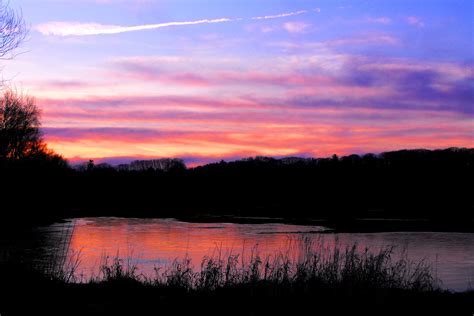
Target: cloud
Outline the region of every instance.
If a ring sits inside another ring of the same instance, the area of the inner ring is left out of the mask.
[[[85,36],[90,35],[113,34],[136,31],[149,30],[175,26],[182,26],[203,24],[220,23],[234,21],[236,20],[225,18],[221,18],[217,19],[204,19],[192,21],[170,22],[155,24],[151,24],[132,26],[104,25],[97,23],[64,22],[50,22],[42,24],[36,26],[35,29],[44,35],[67,36]]]
[[[354,152],[378,152],[397,148],[401,145],[407,148],[461,146],[472,145],[470,129],[457,127],[456,122],[447,122],[445,116],[438,121],[436,117],[422,113],[396,120],[378,122],[368,125],[363,121],[341,118],[335,112],[331,119],[325,122],[318,119],[313,122],[299,122],[292,116],[286,125],[278,125],[266,120],[259,125],[245,131],[237,131],[230,129],[223,131],[189,131],[134,128],[44,128],[45,136],[51,146],[58,149],[68,157],[94,158],[99,157],[179,157],[189,159],[196,156],[218,159],[226,157],[242,157],[260,155],[284,156],[305,153],[309,156],[319,155],[344,154]],[[308,112],[301,115],[308,116]]]
[[[329,47],[344,46],[355,46],[376,45],[397,45],[401,43],[398,38],[388,35],[383,34],[379,35],[375,34],[376,35],[369,35],[362,37],[347,38],[330,40],[322,42],[322,44]]]
[[[471,63],[433,62],[407,58],[391,58],[379,56],[366,57],[326,51],[345,45],[364,45],[397,44],[397,40],[384,34],[368,34],[366,38],[360,37],[314,43],[321,45],[323,52],[317,52],[318,46],[310,46],[311,54],[305,56],[269,57],[264,60],[218,62],[218,66],[210,67],[207,57],[176,57],[158,56],[119,58],[108,61],[105,69],[101,70],[103,80],[97,81],[92,78],[81,77],[81,81],[44,81],[43,85],[37,84],[35,88],[42,96],[59,100],[45,103],[45,113],[54,107],[56,111],[61,111],[61,107],[81,108],[85,111],[99,109],[121,110],[129,107],[146,111],[176,108],[208,112],[241,107],[243,113],[283,105],[288,108],[300,106],[358,108],[385,108],[405,110],[411,109],[458,113],[472,118],[474,97],[474,74]],[[117,90],[119,95],[109,95]],[[95,83],[98,88],[90,89]],[[116,89],[109,90],[116,83]],[[291,100],[299,100],[292,105]]]
[[[303,33],[307,30],[306,29],[311,25],[306,23],[300,22],[288,22],[283,24],[283,28],[290,33]]]
[[[176,59],[176,63],[164,67],[154,60],[169,60],[165,57],[132,58],[111,61],[104,73],[104,77],[123,82],[132,87],[136,86],[147,92],[137,95],[123,93],[117,96],[107,96],[107,89],[100,89],[101,84],[108,88],[112,83],[107,81],[98,84],[98,90],[91,92],[87,83],[80,82],[45,81],[43,86],[39,85],[35,88],[39,90],[64,89],[71,86],[85,92],[48,100],[38,99],[45,106],[45,110],[54,109],[58,111],[70,107],[86,110],[105,110],[140,109],[144,111],[178,109],[182,111],[202,111],[211,112],[240,109],[244,114],[248,111],[298,107],[368,108],[452,112],[471,117],[474,113],[474,109],[471,105],[474,100],[472,63],[435,63],[404,59],[356,56],[336,54],[337,62],[324,55],[315,54],[306,58],[271,59],[249,65],[237,63],[224,64],[213,69],[206,67],[206,61],[200,66],[200,60]],[[397,42],[390,38],[369,38],[329,42],[324,46],[353,45],[362,45]],[[173,94],[163,95],[154,88],[162,84],[173,85]],[[188,88],[196,88],[191,95]],[[204,94],[197,88],[205,88]]]
[[[266,71],[243,70],[239,71],[233,70],[218,70],[195,73],[172,69],[165,69],[160,66],[145,60],[128,60],[126,61],[118,61],[112,63],[112,69],[109,75],[115,78],[120,78],[131,79],[141,81],[151,81],[176,85],[185,87],[206,88],[237,85],[239,86],[254,85],[267,85],[281,87],[286,87],[310,84],[325,84],[328,78],[320,75],[305,75],[293,72],[281,73],[274,73]],[[183,61],[182,65],[186,65]],[[188,64],[190,68],[193,67]]]
[[[280,155],[304,153],[318,155],[390,150],[398,147],[473,146],[472,133],[474,93],[472,89],[474,82],[472,63],[458,63],[378,56],[360,56],[331,51],[331,47],[339,45],[366,45],[361,35],[356,41],[326,43],[321,46],[309,46],[311,53],[247,60],[218,61],[216,67],[208,67],[208,56],[154,56],[117,58],[107,62],[105,71],[118,72],[104,77],[123,82],[130,88],[98,89],[100,93],[83,88],[81,81],[45,81],[45,90],[55,87],[77,87],[78,93],[70,96],[54,91],[46,94],[50,100],[38,98],[38,104],[43,111],[43,121],[46,140],[50,146],[67,157],[169,156],[178,157],[194,157],[198,155],[218,158],[257,155]],[[183,86],[176,89],[158,90],[162,81]],[[367,42],[384,42],[383,34],[371,34],[375,37]],[[206,87],[205,91],[187,89],[200,83]],[[110,85],[109,79],[103,79],[99,84]],[[85,76],[80,79],[94,80]]]
[[[186,137],[190,137],[194,133],[178,131],[165,131],[157,129],[143,128],[101,127],[103,128],[64,128],[44,127],[42,130],[47,138],[52,141],[69,141],[71,142],[85,140],[110,139],[114,139],[127,142],[149,142],[158,139]]]
[[[324,106],[358,108],[412,110],[421,111],[430,111],[442,113],[456,113],[467,118],[473,118],[474,112],[472,105],[474,101],[474,92],[472,88],[474,81],[474,76],[456,71],[462,65],[425,65],[405,63],[396,64],[389,61],[371,61],[367,58],[353,58],[348,60],[340,70],[338,75],[335,79],[335,84],[321,88],[315,87],[307,87],[305,93],[299,93],[292,102],[300,106],[319,107]]]
[[[23,82],[31,86],[43,90],[71,90],[88,88],[95,87],[95,84],[84,80],[72,80],[30,80]]]
[[[256,98],[247,102],[214,97],[207,99],[178,97],[128,97],[119,95],[107,98],[84,100],[40,100],[39,104],[44,110],[44,132],[49,145],[67,157],[85,157],[89,158],[118,156],[191,157],[198,155],[219,159],[225,157],[241,157],[257,155],[287,155],[305,152],[311,155],[324,155],[355,152],[382,151],[397,147],[472,146],[472,114],[460,113],[449,107],[443,108],[443,104],[462,101],[466,106],[471,102],[453,99],[456,91],[445,95],[438,93],[429,86],[440,79],[439,74],[407,65],[373,64],[369,67],[361,61],[353,60],[344,66],[345,78],[325,86],[308,83],[307,90],[294,90],[294,97]],[[385,84],[394,88],[384,91]]]
[[[379,17],[377,18],[367,18],[367,22],[371,23],[382,24],[389,24],[393,21],[390,18],[386,17]]]
[[[267,26],[262,26],[260,29],[262,33],[269,33],[275,31],[276,29],[275,27]]]
[[[414,16],[410,16],[406,18],[406,22],[410,25],[417,27],[422,28],[426,25],[424,23],[420,18]]]

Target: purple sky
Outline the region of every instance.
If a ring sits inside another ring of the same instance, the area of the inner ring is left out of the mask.
[[[23,92],[35,97],[43,113],[42,119],[46,140],[50,147],[71,160],[94,159],[117,161],[117,157],[183,157],[193,164],[215,160],[258,155],[284,156],[293,155],[313,156],[384,151],[405,148],[437,148],[455,146],[474,147],[474,114],[473,1],[308,1],[249,1],[119,0],[16,0],[10,5],[21,10],[31,30],[27,41],[13,60],[3,61],[3,77]]]

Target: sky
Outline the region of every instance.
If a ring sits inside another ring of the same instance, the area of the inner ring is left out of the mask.
[[[280,157],[287,156],[320,157],[419,148],[474,147],[474,0],[427,1],[399,0],[373,1],[262,0],[11,0],[10,6],[21,11],[29,29],[28,38],[17,51],[13,59],[0,61],[3,79],[22,93],[34,97],[42,113],[42,128],[49,147],[73,162],[88,159],[117,163],[129,160],[168,157],[182,158],[190,165],[259,155]]]

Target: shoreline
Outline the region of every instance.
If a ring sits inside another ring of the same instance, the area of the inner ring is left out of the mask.
[[[207,215],[169,216],[155,216],[151,217],[147,216],[83,216],[64,218],[58,221],[50,222],[62,222],[76,218],[126,218],[149,219],[173,219],[184,222],[193,223],[223,223],[246,224],[282,224],[308,226],[317,226],[325,228],[325,230],[314,232],[320,234],[347,233],[373,233],[396,232],[436,232],[459,233],[474,233],[474,221],[453,224],[447,221],[433,220],[426,218],[407,219],[399,218],[357,218],[345,220],[339,220],[308,218],[287,218],[283,217],[249,216],[217,215],[205,214]]]

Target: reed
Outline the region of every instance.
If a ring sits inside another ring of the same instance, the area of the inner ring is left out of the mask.
[[[292,290],[309,290],[317,288],[343,288],[352,290],[363,289],[393,289],[423,291],[439,290],[438,280],[433,276],[431,266],[424,261],[416,262],[409,261],[405,252],[395,256],[394,247],[389,246],[374,252],[367,248],[359,249],[357,244],[344,248],[339,245],[327,246],[320,240],[305,237],[293,242],[286,250],[262,258],[256,246],[251,249],[250,254],[228,252],[218,249],[211,255],[203,257],[197,269],[188,256],[175,260],[169,265],[162,267],[155,267],[155,276],[146,276],[139,273],[139,268],[130,257],[124,260],[117,256],[111,260],[107,257],[101,265],[99,276],[89,279],[89,283],[102,283],[122,281],[141,283],[146,286],[167,287],[188,291],[212,291],[220,289],[248,286],[276,288]],[[65,272],[59,272],[55,278],[66,282],[77,282],[78,278],[74,276],[79,266],[80,260],[76,259],[67,268]]]

